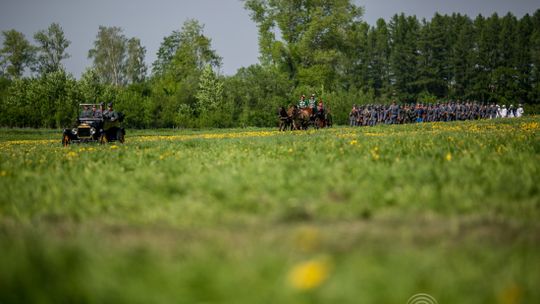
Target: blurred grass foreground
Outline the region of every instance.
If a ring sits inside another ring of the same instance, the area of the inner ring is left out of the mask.
[[[282,133],[268,129],[197,131],[128,131],[125,145],[61,145],[59,131],[11,129],[0,129],[0,303],[406,303],[414,294],[426,293],[441,303],[540,303],[540,200],[539,185],[540,117],[516,119],[332,129]]]

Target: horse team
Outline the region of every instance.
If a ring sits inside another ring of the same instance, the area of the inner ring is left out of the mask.
[[[298,104],[299,105],[291,104],[286,110],[283,106],[278,110],[279,124],[279,131],[292,130],[306,130],[310,127],[317,128],[315,129],[330,127],[332,126],[332,117],[330,111],[324,106],[324,102],[320,98],[318,104],[315,100],[315,96],[313,93],[309,101],[305,101],[305,95],[302,95]]]

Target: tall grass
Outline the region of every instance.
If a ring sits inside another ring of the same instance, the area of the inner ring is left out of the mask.
[[[77,145],[61,148],[59,133],[28,130],[0,130],[0,303],[116,302],[245,303],[263,302],[282,303],[404,303],[417,292],[429,293],[441,303],[536,303],[540,298],[538,289],[540,256],[539,142],[540,118],[536,117],[520,119],[355,128],[337,128],[317,131],[282,133],[267,129],[194,131],[130,131],[124,145]]]

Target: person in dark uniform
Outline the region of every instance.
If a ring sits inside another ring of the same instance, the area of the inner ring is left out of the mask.
[[[83,110],[81,114],[81,118],[92,118],[93,116],[92,109],[91,111],[88,105],[84,105],[83,108]]]
[[[357,112],[357,108],[356,104],[354,104],[349,114],[349,125],[352,126],[356,126]]]
[[[103,118],[108,120],[111,121],[116,121],[118,118],[118,113],[113,109],[113,105],[112,103],[108,103],[108,108],[103,113]]]
[[[389,108],[390,120],[389,119],[390,124],[396,124],[398,119],[399,111],[399,107],[397,106],[395,100]]]
[[[97,109],[95,103],[92,107],[92,117],[98,119],[102,119],[102,115],[103,115],[102,111],[102,107],[100,104],[100,109]]]

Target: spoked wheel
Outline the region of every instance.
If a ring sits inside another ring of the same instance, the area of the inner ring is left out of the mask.
[[[62,141],[62,145],[65,147],[69,145],[71,140],[70,139],[68,135],[63,135]]]

